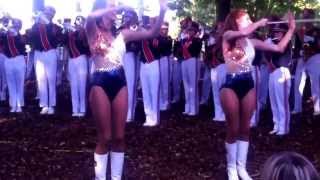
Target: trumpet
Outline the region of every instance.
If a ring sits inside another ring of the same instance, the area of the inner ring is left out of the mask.
[[[320,19],[298,19],[294,21],[297,23],[315,23],[320,22]],[[267,25],[284,24],[290,23],[289,22],[288,20],[284,20],[282,21],[273,21],[267,22]]]

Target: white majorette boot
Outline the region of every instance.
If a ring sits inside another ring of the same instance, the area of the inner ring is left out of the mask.
[[[248,155],[249,142],[245,141],[242,141],[238,140],[237,143],[237,162],[236,160],[237,170],[238,174],[241,180],[252,180],[252,179],[249,175],[246,169],[247,153]]]
[[[237,143],[231,143],[233,144],[225,143],[226,151],[227,164],[227,168],[228,180],[238,180],[238,176],[236,163],[237,153]]]
[[[110,153],[111,163],[111,180],[121,180],[123,168],[124,158],[124,153],[122,152],[112,152]]]
[[[94,169],[95,173],[95,180],[106,180],[106,175],[108,159],[108,153],[106,154],[98,154],[94,153],[94,157],[95,165]]]

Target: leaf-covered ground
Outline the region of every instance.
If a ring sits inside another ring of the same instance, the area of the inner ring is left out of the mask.
[[[23,114],[15,115],[6,114],[6,103],[1,103],[0,128],[0,179],[68,179],[72,180],[93,179],[93,150],[95,146],[95,126],[93,120],[89,117],[81,120],[72,118],[70,114],[71,107],[67,93],[58,99],[58,107],[56,116],[39,116],[36,101],[31,98],[34,93],[27,97],[27,105]],[[127,125],[126,138],[127,146],[124,171],[124,179],[143,179],[147,180],[160,179],[176,179],[187,180],[210,179],[226,179],[225,168],[225,152],[224,147],[225,127],[224,123],[218,123],[211,120],[212,111],[210,106],[201,106],[201,111],[199,116],[195,118],[189,118],[181,115],[182,104],[177,104],[173,106],[171,111],[161,113],[161,125],[153,128],[142,127],[144,119],[141,102],[136,113],[137,121]],[[259,173],[265,160],[272,154],[282,151],[296,151],[308,157],[316,167],[320,170],[320,119],[310,117],[311,111],[306,108],[306,112],[301,116],[293,117],[290,136],[280,137],[268,135],[271,128],[270,110],[264,112],[258,128],[252,129],[250,150],[248,158],[248,169],[254,179],[259,179]]]

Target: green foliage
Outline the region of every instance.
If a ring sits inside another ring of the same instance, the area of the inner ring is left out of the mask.
[[[292,11],[296,14],[300,14],[303,9],[306,8],[310,8],[314,9],[319,12],[320,7],[320,3],[316,0],[233,0],[231,5],[235,8],[243,8],[247,9],[249,13],[252,17],[257,18],[268,16],[272,14],[281,15],[285,14],[288,10]]]
[[[247,9],[250,15],[254,18],[259,18],[268,16],[272,14],[276,14],[281,16],[285,14],[289,9],[293,11],[297,15],[301,13],[304,8],[310,8],[315,9],[319,16],[320,10],[320,5],[319,0],[232,0],[232,8],[243,8]],[[216,17],[216,4],[214,0],[175,0],[170,3],[170,7],[177,10],[177,17],[182,18],[188,16],[192,16],[195,20],[209,26],[215,21]],[[224,1],[222,0],[215,0],[217,1]]]
[[[198,22],[205,25],[210,25],[214,22],[216,15],[216,8],[215,4],[213,0],[176,0],[172,2],[169,4],[169,8],[177,10],[177,16],[181,18],[183,18],[187,16],[192,16],[193,19]]]

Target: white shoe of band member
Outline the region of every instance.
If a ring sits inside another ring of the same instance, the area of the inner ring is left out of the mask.
[[[41,114],[47,114],[48,112],[48,107],[43,107],[40,113]]]
[[[143,126],[149,126],[151,120],[150,120],[149,116],[146,116],[145,122],[144,122]]]
[[[302,113],[294,110],[292,112],[291,110],[291,115],[296,115],[300,113]]]
[[[111,163],[111,180],[121,180],[123,168],[124,158],[124,153],[122,152],[112,152],[110,153]]]
[[[14,112],[21,113],[22,111],[22,109],[19,105],[17,108],[16,106],[16,111]]]
[[[79,114],[78,112],[78,117],[84,117],[85,116],[85,112],[80,112]]]
[[[279,130],[276,134],[277,136],[281,136],[289,134],[288,133],[284,131]]]
[[[133,122],[133,119],[126,119],[127,124],[128,123]]]
[[[225,122],[225,117],[216,117],[218,118],[215,117],[211,120],[219,122]]]
[[[108,159],[108,153],[106,154],[100,154],[102,155],[94,153],[94,158],[95,164],[94,168],[95,174],[95,180],[106,180],[106,175]]]
[[[316,111],[312,114],[315,116],[316,116],[320,115],[320,111]]]
[[[275,123],[272,131],[269,132],[269,134],[274,134],[278,132],[278,125]]]
[[[245,141],[242,141],[238,140],[237,143],[237,171],[239,176],[241,180],[252,180],[252,179],[249,175],[246,169],[247,155],[248,154],[249,142]]]
[[[11,113],[17,112],[16,111],[16,107],[11,107],[10,112]]]
[[[156,120],[148,119],[150,118],[146,119],[146,121],[143,125],[143,126],[148,127],[153,127],[158,125],[158,122]]]
[[[53,107],[49,107],[48,110],[47,114],[51,115],[55,113],[55,111]]]
[[[72,117],[78,117],[79,115],[79,113],[72,113]]]
[[[233,144],[225,143],[226,151],[227,164],[227,168],[228,180],[238,180],[237,163],[236,165],[237,153],[237,143],[231,143]]]

